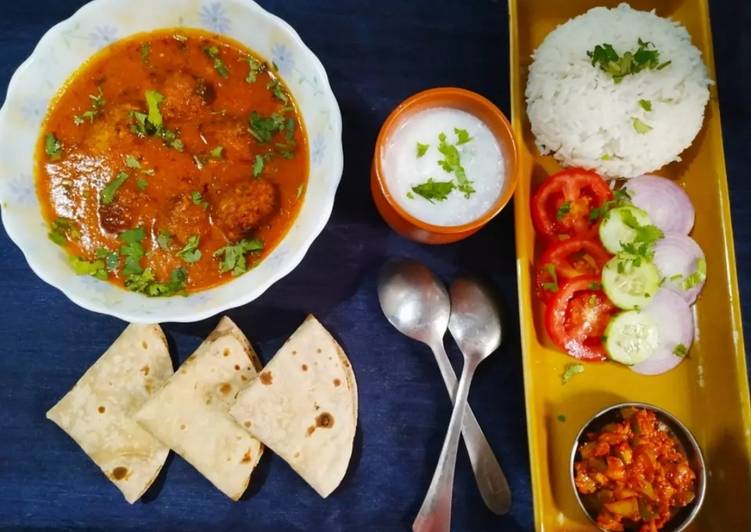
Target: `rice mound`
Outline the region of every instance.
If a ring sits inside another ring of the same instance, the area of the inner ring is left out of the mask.
[[[542,154],[550,153],[564,165],[590,168],[607,177],[631,177],[654,171],[670,162],[680,160],[680,155],[693,141],[702,126],[704,110],[709,98],[709,78],[699,50],[694,46],[686,29],[678,23],[649,12],[635,10],[623,3],[612,9],[597,7],[562,24],[549,34],[533,55],[526,90],[527,111],[538,148]],[[635,74],[625,76],[617,85],[610,75],[592,64],[587,52],[604,43],[611,44],[619,55],[635,49],[639,40],[652,42],[659,53],[659,62],[672,61],[663,69],[645,69]],[[635,129],[634,118],[653,129],[641,134]],[[640,106],[639,100],[651,101],[651,112]]]

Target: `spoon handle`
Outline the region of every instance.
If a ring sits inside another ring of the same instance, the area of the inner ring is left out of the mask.
[[[511,492],[506,478],[497,459],[474,414],[470,405],[467,405],[463,421],[462,432],[478,488],[486,505],[494,514],[501,515],[506,513],[510,510],[511,502]],[[450,396],[454,402],[453,396],[457,387],[457,379],[442,342],[432,347],[440,371]]]
[[[467,405],[468,394],[472,378],[477,365],[477,361],[466,359],[456,393],[455,401],[447,432],[440,455],[430,486],[417,516],[413,524],[413,532],[449,532],[451,523],[451,513],[453,485],[457,450],[461,433],[461,429]]]

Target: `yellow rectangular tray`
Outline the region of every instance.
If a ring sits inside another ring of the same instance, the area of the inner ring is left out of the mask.
[[[530,56],[550,31],[566,20],[598,5],[616,6],[620,0],[509,0],[512,121],[519,148],[521,171],[515,198],[515,218],[519,298],[527,419],[536,530],[569,532],[593,529],[577,505],[569,478],[569,458],[574,438],[584,421],[604,407],[626,400],[643,401],[663,407],[687,424],[702,447],[709,470],[707,498],[699,517],[690,530],[729,532],[751,530],[751,415],[726,174],[716,87],[712,89],[703,129],[680,163],[674,163],[657,173],[675,178],[686,188],[697,210],[696,224],[692,234],[706,253],[708,279],[695,311],[699,331],[687,360],[669,373],[656,377],[642,376],[613,363],[587,364],[585,371],[563,386],[561,376],[564,366],[573,360],[552,347],[544,332],[541,319],[542,307],[535,301],[531,279],[536,248],[529,207],[530,191],[546,176],[560,168],[552,158],[538,155],[525,110],[524,92]],[[656,8],[657,14],[675,19],[685,25],[703,55],[711,78],[716,80],[707,0],[667,0],[659,2],[632,0],[631,7],[647,10]]]

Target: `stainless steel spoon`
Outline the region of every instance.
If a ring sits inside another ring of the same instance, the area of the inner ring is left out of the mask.
[[[454,281],[450,287],[451,303],[451,313],[448,328],[460,347],[464,356],[464,364],[447,433],[431,484],[418,514],[413,524],[413,532],[448,532],[450,528],[453,485],[456,457],[461,427],[467,405],[467,400],[472,378],[477,367],[482,361],[498,349],[502,340],[502,332],[500,311],[496,302],[484,286],[469,278],[461,278]]]
[[[448,326],[451,309],[448,294],[443,284],[422,264],[409,260],[397,260],[387,263],[381,270],[378,282],[378,294],[382,310],[394,327],[405,335],[428,345],[433,352],[449,394],[453,396],[457,388],[457,379],[444,348],[443,339]],[[477,484],[483,500],[489,509],[499,515],[509,512],[510,506],[510,493],[507,481],[499,464],[472,411],[468,406],[464,419],[462,431]]]

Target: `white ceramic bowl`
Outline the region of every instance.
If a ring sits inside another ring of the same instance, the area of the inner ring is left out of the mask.
[[[340,111],[321,63],[287,23],[248,0],[96,0],[83,7],[70,18],[56,25],[44,35],[31,55],[18,69],[10,81],[7,98],[0,112],[0,192],[3,224],[8,234],[23,252],[32,270],[42,279],[60,290],[75,303],[89,310],[112,315],[130,322],[196,321],[252,301],[297,266],[330,217],[343,166]],[[259,266],[238,278],[215,288],[185,297],[153,298],[130,292],[91,277],[75,275],[69,266],[65,252],[49,240],[35,190],[33,166],[34,147],[50,100],[69,77],[92,54],[116,40],[138,32],[178,26],[200,28],[234,38],[277,65],[280,73],[296,98],[303,116],[309,139],[310,176],[301,211],[285,238]]]

